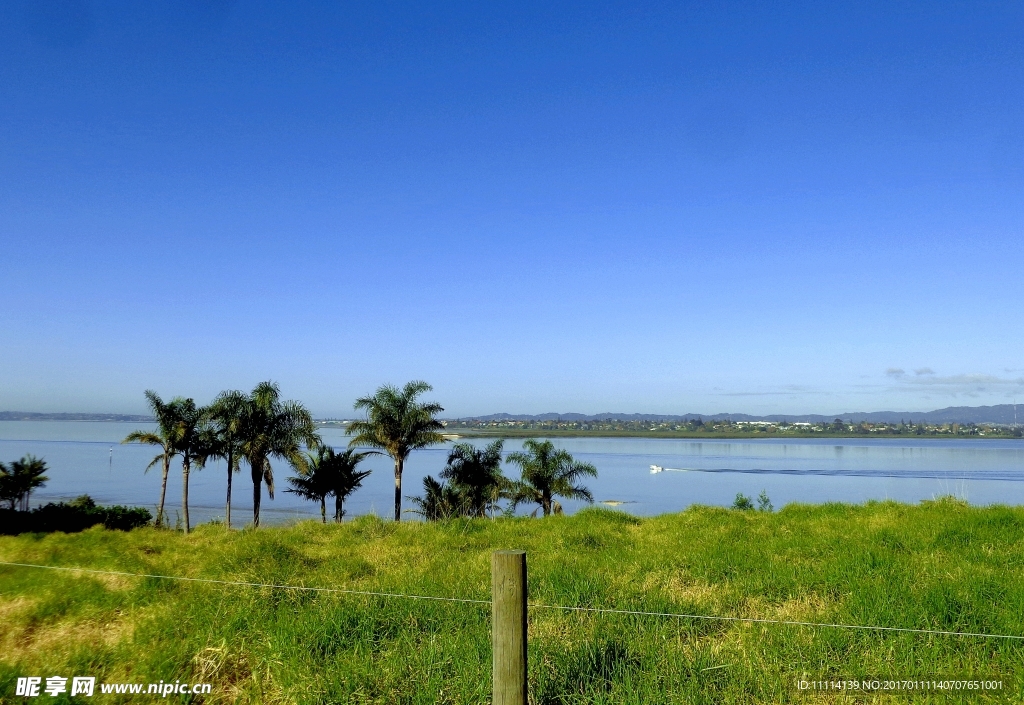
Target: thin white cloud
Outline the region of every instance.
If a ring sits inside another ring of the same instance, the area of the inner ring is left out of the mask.
[[[785,387],[760,391],[738,392],[723,392],[721,396],[749,397],[764,396],[790,396],[813,395],[829,395],[830,392],[815,389],[811,387],[796,385],[787,385]]]
[[[1005,392],[1012,390],[1024,389],[1024,377],[1003,377],[987,374],[963,374],[940,376],[931,371],[924,373],[916,371],[913,377],[902,374],[893,374],[893,370],[887,370],[886,374],[897,382],[895,389],[922,391],[926,389],[942,394],[959,395],[974,397],[986,394]]]

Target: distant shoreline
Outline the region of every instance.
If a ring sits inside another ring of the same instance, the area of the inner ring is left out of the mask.
[[[448,441],[477,438],[502,438],[515,439],[538,438],[622,438],[645,439],[712,440],[821,439],[880,439],[903,440],[917,439],[926,440],[956,439],[993,440],[1022,440],[1017,435],[995,432],[997,427],[989,426],[984,434],[968,434],[943,432],[909,433],[895,433],[822,430],[818,431],[795,430],[790,427],[786,430],[712,431],[659,429],[650,431],[637,429],[530,429],[501,427],[483,428],[468,428],[449,425],[445,436]],[[0,421],[102,422],[150,424],[155,423],[153,417],[144,415],[114,414],[4,412],[0,412]],[[347,424],[333,420],[319,420],[315,422],[318,427],[344,430]]]
[[[874,434],[822,432],[816,433],[795,432],[771,433],[760,432],[740,433],[712,433],[657,431],[646,432],[630,431],[586,431],[532,430],[479,431],[462,429],[452,429],[447,435],[463,438],[552,438],[560,437],[573,438],[633,438],[642,439],[649,438],[690,440],[742,439],[751,440],[784,439],[874,439],[905,440],[917,439],[926,440],[1023,440],[1009,435],[973,435],[931,434]]]
[[[23,412],[0,412],[0,421],[90,421],[138,423],[155,423],[155,419],[149,415],[113,414],[81,413],[45,413]]]

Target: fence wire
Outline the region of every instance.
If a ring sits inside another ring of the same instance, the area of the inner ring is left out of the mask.
[[[571,612],[698,620],[741,623],[772,624],[807,627],[907,633],[1024,641],[1024,636],[927,629],[786,620],[630,610],[608,608],[550,605],[539,603],[528,603],[529,608],[557,610]],[[0,561],[0,566],[5,566],[141,578],[147,578],[231,586],[380,597],[431,601],[491,605],[490,600],[333,588],[211,579],[105,570]]]

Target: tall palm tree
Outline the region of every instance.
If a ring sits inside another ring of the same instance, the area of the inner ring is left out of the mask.
[[[277,457],[286,460],[301,474],[308,466],[302,450],[303,446],[312,449],[321,445],[312,417],[307,409],[299,403],[290,401],[281,402],[278,384],[267,381],[256,386],[244,404],[239,430],[239,455],[249,464],[253,483],[253,525],[258,528],[260,516],[261,486],[265,481],[271,500],[274,492],[273,475],[270,458]]]
[[[47,469],[45,462],[32,455],[27,455],[7,466],[0,464],[0,500],[8,502],[10,510],[28,511],[31,492],[35,489],[44,485],[50,479],[44,474]]]
[[[326,451],[330,450],[333,456],[333,449],[322,446],[315,452],[307,453],[307,459],[306,468],[295,477],[287,478],[291,488],[285,490],[311,501],[316,501],[320,503],[322,522],[326,524],[326,498],[332,492],[327,478],[331,471],[330,465],[331,461]]]
[[[354,435],[349,444],[350,448],[361,445],[379,449],[387,453],[394,461],[395,474],[394,513],[395,522],[401,519],[401,487],[404,464],[411,451],[445,442],[440,432],[445,427],[435,416],[444,410],[438,403],[421,403],[416,400],[422,393],[433,390],[430,385],[422,381],[413,381],[406,384],[401,390],[391,385],[383,385],[371,396],[359,398],[355,403],[354,409],[366,411],[366,420],[356,421],[349,425],[349,433]]]
[[[241,447],[240,432],[248,396],[239,391],[225,391],[218,395],[208,408],[210,424],[209,431],[210,435],[205,444],[207,454],[202,460],[203,465],[208,458],[221,458],[227,462],[227,483],[225,517],[226,528],[231,529],[232,474],[240,470]]]
[[[146,472],[155,465],[162,462],[161,491],[155,526],[160,527],[165,519],[164,509],[167,483],[171,459],[176,455],[175,440],[178,429],[179,409],[182,399],[177,398],[165,403],[157,393],[151,390],[146,390],[145,395],[148,404],[153,413],[157,427],[155,432],[143,431],[133,431],[121,443],[138,443],[154,445],[161,447],[161,453],[156,456],[145,469]]]
[[[334,471],[330,477],[331,485],[331,491],[335,499],[335,521],[341,522],[344,516],[344,510],[343,505],[348,496],[361,486],[363,480],[371,474],[372,470],[358,471],[358,464],[371,453],[367,452],[358,452],[350,448],[341,453],[335,453],[332,465]]]
[[[455,444],[449,453],[446,466],[438,476],[449,481],[454,489],[464,497],[464,509],[469,516],[486,517],[488,509],[493,509],[499,499],[509,488],[510,482],[502,475],[501,468],[503,441],[499,439],[490,444],[483,449],[479,449],[468,443]]]
[[[174,438],[174,448],[182,460],[183,485],[182,504],[185,534],[190,533],[190,524],[188,500],[189,478],[193,463],[202,468],[203,460],[208,454],[204,443],[210,436],[204,431],[207,420],[207,410],[196,405],[193,399],[189,398],[180,401],[177,428]]]
[[[592,464],[577,461],[565,450],[556,450],[552,442],[531,439],[524,442],[525,452],[512,452],[505,459],[521,467],[521,480],[515,483],[511,493],[512,508],[523,502],[536,503],[543,512],[543,516],[549,516],[553,508],[558,513],[562,507],[552,498],[559,496],[593,503],[593,496],[585,486],[576,483],[583,476],[597,477],[597,470]]]

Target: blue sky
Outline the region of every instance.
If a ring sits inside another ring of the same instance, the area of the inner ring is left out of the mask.
[[[451,415],[509,412],[835,412],[885,409],[912,410],[1024,400],[1024,335],[1019,296],[1024,247],[1024,7],[1015,3],[397,3],[24,1],[0,5],[0,410],[142,412],[144,388],[206,400],[223,388],[249,388],[268,377],[319,415],[348,416],[353,399],[384,383],[426,378]]]

